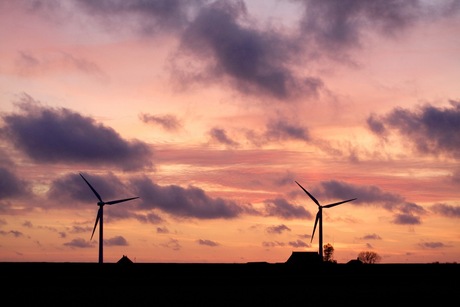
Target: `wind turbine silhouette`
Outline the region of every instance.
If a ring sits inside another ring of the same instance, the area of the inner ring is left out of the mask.
[[[99,263],[103,264],[103,209],[104,205],[111,205],[139,198],[140,197],[135,197],[123,199],[108,201],[107,202],[103,201],[100,195],[84,177],[80,172],[80,175],[90,188],[96,196],[98,199],[97,205],[99,206],[95,223],[92,233],[91,238],[91,240],[93,236],[98,223],[99,221],[99,259]]]
[[[318,221],[319,221],[319,252],[320,260],[323,261],[323,232],[322,213],[322,209],[324,208],[328,208],[332,207],[351,201],[358,199],[356,198],[350,199],[322,206],[313,195],[312,195],[296,181],[295,181],[304,192],[316,203],[318,207],[318,211],[316,217],[312,235],[311,238],[311,242],[312,242]]]

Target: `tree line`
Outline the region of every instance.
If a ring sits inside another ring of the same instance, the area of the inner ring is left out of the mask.
[[[381,261],[381,256],[376,253],[377,252],[369,251],[363,251],[358,254],[357,259],[358,260],[362,262],[364,264],[372,264],[377,263]],[[333,257],[334,251],[334,247],[329,243],[328,243],[323,246],[323,261],[328,262],[337,263],[337,262]]]

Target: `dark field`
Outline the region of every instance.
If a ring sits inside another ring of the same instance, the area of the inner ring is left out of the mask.
[[[327,305],[346,304],[380,306],[399,306],[403,304],[410,306],[418,303],[439,305],[457,301],[460,294],[460,266],[456,264],[366,264],[361,265],[341,264],[321,264],[295,265],[283,263],[204,264],[146,263],[119,264],[115,263],[1,263],[3,301],[11,302],[4,306],[28,306],[32,305],[49,306],[121,306],[295,306]]]

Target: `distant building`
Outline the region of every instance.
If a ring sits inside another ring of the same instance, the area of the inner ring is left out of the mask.
[[[357,259],[353,259],[347,262],[347,264],[354,265],[360,265],[364,263],[358,258]]]
[[[320,263],[322,262],[320,257],[318,253],[316,252],[293,251],[291,255],[286,262],[286,264],[302,265],[305,264],[315,264]]]

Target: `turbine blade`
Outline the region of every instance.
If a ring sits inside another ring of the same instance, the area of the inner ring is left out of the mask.
[[[127,201],[139,198],[140,197],[134,197],[130,198],[122,199],[118,200],[114,200],[106,202],[105,203],[105,204],[110,205],[118,203]]]
[[[98,210],[96,219],[94,227],[92,233],[91,237],[90,241],[91,240],[93,236],[99,220],[101,216],[102,205]]]
[[[295,181],[300,187],[318,206],[319,208],[320,206],[320,204],[319,203],[314,196],[313,196],[304,188],[296,181]]]
[[[319,210],[316,216],[315,222],[312,234],[311,241],[312,242],[316,228],[318,221],[320,217],[320,215],[319,217],[320,213]]]
[[[91,189],[96,196],[99,200],[101,202],[103,202],[101,197],[98,193],[91,185],[84,177],[80,172],[80,175],[87,184]]]
[[[358,199],[356,198],[352,198],[354,199],[350,199],[348,200],[342,201],[335,203],[329,204],[322,207],[324,208],[328,208],[336,206],[341,204],[344,203]]]

